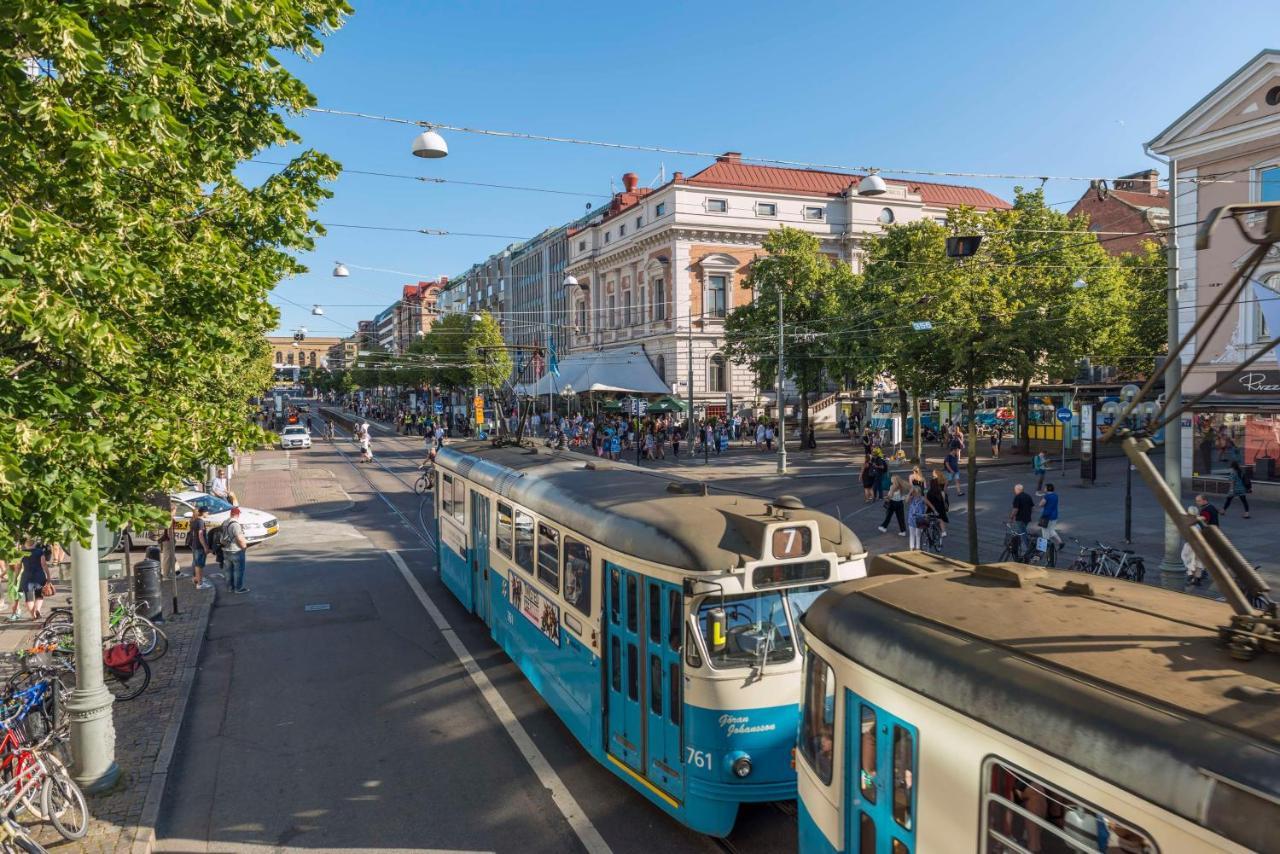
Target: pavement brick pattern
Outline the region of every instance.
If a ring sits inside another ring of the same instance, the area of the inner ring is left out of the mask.
[[[167,615],[163,628],[170,641],[169,651],[159,660],[151,662],[152,678],[148,687],[138,698],[113,705],[116,740],[116,759],[121,771],[120,781],[110,791],[87,798],[92,819],[88,835],[77,842],[67,842],[47,823],[30,825],[33,833],[42,845],[64,852],[86,852],[123,854],[131,850],[141,830],[140,821],[166,730],[173,716],[183,684],[182,671],[189,663],[193,645],[203,642],[196,635],[198,627],[205,626],[214,598],[212,590],[196,591],[187,576],[178,581],[179,612],[177,616]],[[0,626],[0,650],[11,651],[25,646],[33,632],[31,623],[22,622]],[[66,604],[65,585],[60,585],[60,594],[53,604]],[[166,605],[170,605],[169,586],[165,584]],[[179,552],[180,561],[186,557],[186,552]]]

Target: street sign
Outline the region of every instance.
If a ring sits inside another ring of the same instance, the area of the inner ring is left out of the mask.
[[[632,397],[629,401],[629,411],[631,415],[638,416],[643,416],[647,414],[648,404],[647,400]]]
[[[442,414],[444,409],[442,401],[436,400],[434,403],[434,412],[437,414]]]
[[[475,413],[475,422],[478,426],[484,423],[484,400],[482,396],[476,395],[473,400],[473,405]]]
[[[1073,414],[1071,409],[1065,407],[1061,407],[1056,410],[1056,416],[1059,421],[1064,424],[1070,423],[1073,417]]]

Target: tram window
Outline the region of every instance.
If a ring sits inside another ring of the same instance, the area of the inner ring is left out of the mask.
[[[910,854],[910,850],[908,846],[899,839],[894,838],[892,841],[891,854]]]
[[[454,481],[453,492],[453,518],[460,524],[465,524],[465,504],[466,492],[465,481],[458,479]]]
[[[683,616],[682,599],[680,591],[671,588],[668,592],[668,644],[671,650],[679,652],[682,635]]]
[[[803,704],[800,745],[802,753],[824,784],[830,784],[832,777],[834,746],[835,686],[834,673],[822,658],[809,649],[804,672]]]
[[[534,521],[530,515],[517,509],[515,516],[515,563],[526,571],[532,574],[534,570],[534,549],[533,545],[534,529]]]
[[[680,668],[679,663],[673,662],[668,665],[669,683],[668,689],[669,701],[669,718],[672,723],[679,726],[681,721],[682,687]]]
[[[611,672],[612,688],[614,692],[621,692],[621,668],[622,664],[621,655],[621,647],[619,638],[615,636],[611,638],[611,655],[612,665]]]
[[[661,642],[661,624],[662,618],[661,609],[662,599],[660,586],[651,583],[648,587],[648,610],[649,638],[650,642],[657,644]]]
[[[626,626],[628,630],[633,633],[637,631],[638,623],[638,601],[637,580],[635,576],[629,574],[626,578],[626,603],[627,615]]]
[[[984,764],[983,777],[985,788],[983,813],[985,852],[1020,850],[1038,854],[1042,852],[1097,850],[1099,839],[1110,838],[1120,850],[1137,854],[1156,854],[1159,850],[1150,836],[1127,822],[1106,813],[1063,790],[998,759],[988,758]]]
[[[639,673],[638,649],[636,644],[627,643],[627,660],[628,696],[631,701],[638,701],[639,691],[638,681]]]
[[[914,763],[914,748],[912,734],[902,727],[895,724],[893,738],[893,800],[892,809],[894,820],[903,828],[910,831],[913,827]]]
[[[686,627],[686,636],[685,640],[686,656],[686,661],[689,667],[696,669],[702,667],[702,659],[699,648],[691,628]]]
[[[663,711],[662,702],[662,688],[664,681],[663,676],[662,661],[658,655],[650,654],[650,674],[649,687],[651,710],[655,715],[661,716]]]
[[[620,572],[616,569],[610,569],[610,576],[611,581],[609,590],[611,622],[615,625],[619,624],[620,618]]]
[[[864,812],[860,812],[859,845],[859,851],[862,854],[874,854],[877,850],[877,841],[874,821]]]
[[[586,616],[590,616],[592,599],[591,594],[592,587],[591,554],[590,547],[566,536],[564,543],[564,597],[568,604]]]
[[[877,725],[875,711],[865,705],[861,705],[860,719],[859,786],[862,797],[869,803],[876,804],[876,787]]]
[[[444,515],[449,516],[453,516],[453,490],[454,478],[448,474],[444,474],[443,479],[443,485],[441,489],[442,509]]]
[[[510,560],[512,555],[513,537],[513,525],[512,512],[510,506],[498,502],[497,507],[496,538],[497,549]]]
[[[559,588],[559,556],[560,552],[559,543],[559,531],[543,523],[538,523],[538,570],[537,574],[539,581],[558,592]]]

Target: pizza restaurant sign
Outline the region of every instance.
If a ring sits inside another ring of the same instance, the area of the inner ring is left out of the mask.
[[[1280,370],[1247,370],[1235,376],[1219,373],[1218,380],[1227,380],[1218,391],[1223,394],[1255,396],[1259,395],[1280,396]]]

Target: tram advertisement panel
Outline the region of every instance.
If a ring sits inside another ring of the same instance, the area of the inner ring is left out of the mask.
[[[535,589],[533,584],[512,573],[509,580],[508,591],[510,604],[522,614],[550,640],[558,646],[560,642],[560,615],[559,608]]]

